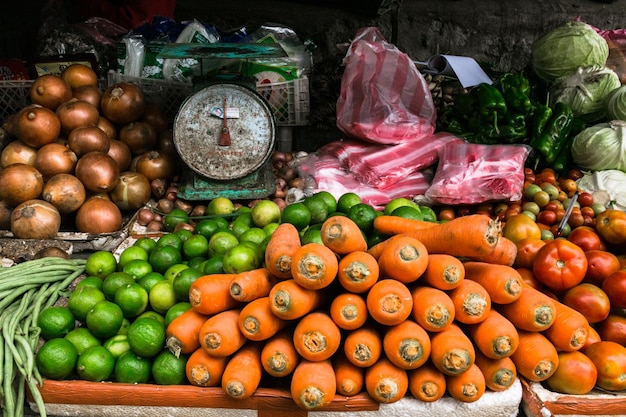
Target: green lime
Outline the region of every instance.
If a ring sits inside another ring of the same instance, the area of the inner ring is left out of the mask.
[[[75,328],[75,318],[69,308],[62,306],[51,306],[41,311],[37,319],[37,325],[41,330],[41,335],[44,339],[49,340],[55,338],[61,338]]]
[[[78,357],[78,352],[76,348],[71,342],[64,338],[53,338],[45,342],[39,349],[35,357],[35,363],[39,372],[43,377],[54,380],[61,380],[70,376],[75,370]]]
[[[161,314],[165,314],[169,308],[170,308],[179,300],[177,300],[172,281],[164,280],[164,281],[156,283],[149,292],[149,304],[153,310]]]
[[[302,203],[308,208],[311,214],[311,219],[310,223],[313,224],[317,223],[321,223],[326,220],[330,212],[327,205],[325,201],[322,197],[316,197],[312,196],[306,198]]]
[[[198,222],[194,228],[194,233],[201,235],[208,239],[220,228],[220,224],[217,220],[213,218],[203,219]]]
[[[218,231],[213,235],[209,241],[209,256],[212,257],[216,255],[223,255],[231,248],[237,245],[239,241],[235,235],[231,233],[224,231]]]
[[[402,197],[398,197],[391,200],[387,203],[383,209],[383,214],[390,215],[393,211],[399,207],[406,206],[414,207],[419,209],[416,203],[411,200],[407,198]]]
[[[231,223],[240,223],[249,227],[253,227],[254,226],[254,222],[252,218],[252,213],[250,208],[248,212],[243,212],[236,217],[234,219]]]
[[[108,251],[100,250],[89,255],[86,261],[85,267],[85,271],[87,275],[103,278],[117,270],[117,260],[113,254]]]
[[[106,299],[105,294],[100,290],[92,286],[82,286],[75,289],[70,295],[68,299],[68,308],[77,320],[84,322],[88,312],[99,302]]]
[[[401,206],[395,209],[391,213],[391,215],[410,219],[418,220],[423,221],[423,216],[419,208],[407,205],[405,206]]]
[[[141,247],[149,254],[156,246],[156,240],[152,238],[146,237],[141,237],[136,240],[133,245]]]
[[[430,207],[422,205],[418,207],[420,211],[424,220],[427,221],[433,222],[437,222],[437,215],[435,211]]]
[[[192,308],[191,304],[187,301],[182,301],[175,304],[166,312],[165,317],[165,324],[166,328],[174,319],[191,308]]]
[[[251,208],[249,206],[243,205],[238,205],[240,206],[236,207],[234,213],[239,214],[243,213],[247,213],[251,212]]]
[[[131,351],[129,351],[122,354],[117,360],[114,369],[114,377],[117,382],[122,383],[129,383],[133,384],[142,383],[146,383],[150,380],[152,361],[151,359],[142,357]]]
[[[283,223],[288,223],[292,224],[300,231],[304,229],[311,223],[312,215],[309,207],[302,202],[297,202],[288,205],[282,210],[280,222]]]
[[[166,245],[172,246],[181,252],[183,243],[182,239],[179,234],[171,233],[167,234],[163,235],[156,241],[156,245],[155,249],[164,246],[168,246]]]
[[[347,214],[349,209],[354,205],[362,202],[361,197],[357,194],[353,192],[348,192],[341,195],[337,200],[337,206],[336,211]]]
[[[189,290],[192,283],[199,277],[204,275],[203,273],[193,268],[189,268],[184,270],[183,270],[173,279],[172,284],[175,295],[178,301],[189,301]]]
[[[251,226],[241,221],[233,221],[230,226],[230,230],[233,235],[239,239],[242,234],[248,230]]]
[[[238,273],[255,269],[260,267],[260,262],[257,250],[256,250],[250,246],[242,244],[238,244],[226,252],[223,259],[223,268],[225,273]]]
[[[323,244],[321,237],[321,232],[319,228],[309,228],[303,233],[301,237],[301,241],[302,245],[309,243],[316,243]]]
[[[274,223],[270,223],[263,227],[263,231],[264,231],[266,236],[271,236],[278,227],[280,223],[276,222],[272,222]]]
[[[127,334],[117,334],[107,339],[102,345],[109,350],[116,359],[126,352],[130,350],[130,346],[128,342]]]
[[[134,283],[127,284],[121,287],[115,292],[114,301],[121,309],[125,318],[131,318],[136,317],[147,309],[149,302],[148,292],[139,283],[133,282]]]
[[[267,241],[264,239],[262,242],[258,243],[251,241],[242,241],[239,245],[248,247],[253,249],[257,256],[255,260],[259,267],[263,264],[264,260],[265,252],[265,248]]]
[[[127,333],[128,327],[130,326],[130,322],[129,319],[125,318],[124,317],[122,325],[119,330],[118,333],[118,335],[126,335]]]
[[[94,346],[101,345],[101,341],[86,327],[76,327],[66,335],[63,337],[67,340],[73,344],[77,351],[79,355],[85,350],[90,347]]]
[[[88,286],[92,286],[97,288],[102,291],[103,285],[103,279],[95,276],[87,276],[77,283],[76,288],[77,288],[84,285]]]
[[[112,301],[114,300],[116,291],[121,287],[135,282],[134,278],[129,274],[123,271],[119,271],[111,274],[106,277],[103,282],[102,292],[103,292],[107,300]]]
[[[113,373],[115,365],[115,359],[113,355],[108,349],[101,345],[90,347],[80,354],[77,360],[76,366],[76,370],[81,379],[96,382],[107,380]]]
[[[376,230],[372,230],[367,236],[367,242],[368,248],[370,248],[376,244],[381,242],[389,238],[390,236],[386,234],[380,232]]]
[[[317,197],[321,198],[325,201],[327,206],[330,213],[335,212],[337,209],[337,200],[334,196],[333,194],[328,191],[323,190],[317,192],[313,194],[313,197]]]
[[[194,257],[188,260],[186,264],[191,268],[193,269],[200,270],[202,263],[207,260],[207,258],[202,256],[197,256],[199,257]]]
[[[187,239],[183,244],[183,254],[186,259],[191,259],[195,257],[204,257],[208,256],[209,249],[208,246],[208,239],[204,236],[200,234],[195,234]]]
[[[242,242],[248,241],[260,244],[267,236],[265,232],[262,228],[252,227],[248,229],[240,236],[239,241]]]
[[[136,318],[136,319],[143,318],[149,318],[158,322],[163,326],[165,326],[165,316],[153,310],[147,310]]]
[[[376,211],[373,206],[366,203],[357,203],[349,209],[347,214],[350,219],[354,221],[361,230],[363,232],[367,234],[373,229],[373,224],[374,220],[377,216]]]
[[[118,265],[118,270],[123,270],[123,267],[129,262],[137,259],[147,261],[148,259],[148,253],[143,247],[139,246],[132,245],[127,247],[128,248],[123,249],[119,256]]]
[[[87,314],[85,322],[87,327],[94,335],[102,340],[107,339],[117,334],[123,323],[124,316],[121,307],[115,303],[107,300],[104,300],[97,303]]]
[[[175,208],[165,215],[163,220],[166,230],[172,232],[179,223],[187,223],[189,220],[189,214],[184,210],[180,208]]]
[[[175,356],[169,349],[165,349],[158,354],[153,360],[152,367],[152,375],[156,383],[160,385],[180,385],[186,382],[186,368],[187,358],[185,355]]]
[[[128,273],[134,280],[138,280],[147,274],[153,272],[153,268],[148,260],[138,259],[134,259],[125,264],[122,269],[122,272]]]
[[[173,265],[167,269],[163,275],[165,279],[169,281],[173,281],[176,276],[182,271],[190,268],[189,267],[186,263],[181,263]]]
[[[223,255],[215,255],[206,260],[201,266],[202,273],[206,275],[213,274],[224,273],[223,266]]]
[[[253,206],[250,213],[252,217],[252,220],[255,226],[262,228],[268,224],[280,221],[281,214],[281,210],[277,203],[272,200],[260,200]]]
[[[163,324],[153,318],[147,317],[142,317],[133,321],[129,327],[127,335],[131,350],[138,355],[147,358],[151,358],[157,355],[165,346],[165,328]]]
[[[194,235],[194,233],[190,230],[186,228],[178,228],[180,229],[175,229],[174,234],[178,235],[183,243],[188,239]]]
[[[216,197],[210,201],[207,205],[206,210],[206,215],[222,215],[229,214],[233,213],[235,209],[234,204],[231,200],[225,197]]]
[[[214,218],[218,225],[218,229],[229,229],[230,223],[230,217],[228,218],[221,216]],[[247,213],[243,213],[243,215],[239,215],[234,218],[238,220],[239,220]]]
[[[136,283],[139,283],[148,293],[152,287],[155,283],[160,281],[165,280],[165,279],[164,275],[158,272],[153,271],[138,279]]]
[[[164,274],[167,270],[169,268],[173,265],[182,263],[183,259],[182,252],[178,249],[173,246],[167,245],[163,245],[161,246],[157,246],[151,253],[149,257],[149,261],[152,266],[154,271]]]

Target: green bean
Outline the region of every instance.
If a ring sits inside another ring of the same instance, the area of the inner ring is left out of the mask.
[[[26,338],[23,335],[17,334],[15,336],[15,341],[18,342],[17,349],[20,354],[25,361],[25,367],[24,365],[25,372],[24,376],[28,379],[32,378],[34,366],[34,352],[31,346]]]
[[[86,260],[80,259],[73,259],[69,260],[56,257],[46,257],[48,258],[36,259],[22,262],[10,267],[0,268],[0,279],[5,276],[17,273],[21,274],[40,271],[43,267],[70,266],[78,266],[85,265]]]
[[[40,417],[47,417],[46,407],[45,409],[45,403],[41,394],[39,390],[39,385],[41,385],[41,382],[38,383],[33,380],[27,380],[26,382],[28,385],[32,396],[34,401],[38,408]]]
[[[5,354],[4,349],[4,345],[5,339],[4,341],[4,337],[0,332],[0,366],[1,364],[4,368],[4,360]],[[0,388],[3,384],[4,378],[4,372],[0,372]]]
[[[3,384],[4,392],[3,406],[4,408],[4,415],[10,416],[14,416],[15,404],[15,400],[13,394],[14,363],[11,351],[5,342],[3,349],[5,349],[4,378]]]
[[[7,297],[1,301],[0,302],[0,310],[3,310],[16,300],[17,298],[21,296],[28,291],[32,289],[38,287],[35,285],[26,285],[22,287],[13,292],[9,297]]]
[[[25,399],[25,389],[26,383],[25,385],[26,380],[24,376],[20,375],[18,378],[17,383],[16,407],[16,412],[15,417],[22,417],[24,414],[24,407],[26,403]]]

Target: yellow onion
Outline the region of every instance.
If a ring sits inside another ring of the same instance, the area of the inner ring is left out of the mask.
[[[77,211],[75,217],[76,229],[81,232],[96,234],[110,233],[118,231],[122,228],[123,220],[121,212],[118,206],[110,200],[97,197],[92,197],[84,202]]]
[[[61,173],[50,178],[44,185],[42,193],[43,200],[48,202],[55,206],[60,213],[65,214],[75,212],[83,204],[86,198],[86,191],[84,186],[78,178],[71,174]]]
[[[16,163],[3,168],[0,172],[0,200],[4,201],[11,206],[16,206],[25,201],[38,198],[42,192],[44,180],[42,174],[33,166],[20,163]]]
[[[16,238],[23,239],[51,239],[55,237],[60,230],[61,218],[59,211],[51,204],[43,200],[37,199],[32,199],[21,203],[12,211],[11,220],[11,231]]]
[[[111,200],[122,210],[136,210],[144,206],[151,199],[151,185],[147,178],[142,173],[131,171],[125,171],[120,174],[117,185],[109,192]]]

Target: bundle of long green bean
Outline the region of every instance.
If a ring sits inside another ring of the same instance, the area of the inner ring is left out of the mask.
[[[65,259],[58,257],[48,257],[40,259],[26,261],[10,267],[0,268],[0,362],[2,369],[0,376],[0,393],[4,417],[23,416],[27,385],[42,417],[46,415],[45,405],[38,388],[43,382],[35,364],[34,358],[39,339],[40,331],[37,322],[40,311],[55,304],[60,297],[69,295],[69,285],[85,271],[85,259]]]

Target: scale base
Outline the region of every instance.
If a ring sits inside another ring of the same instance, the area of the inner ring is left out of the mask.
[[[196,201],[203,200],[211,200],[217,197],[225,197],[231,200],[250,200],[266,198],[273,194],[276,188],[275,183],[276,179],[273,172],[271,163],[268,161],[261,166],[258,170],[248,174],[241,178],[224,181],[210,179],[193,172],[186,173],[180,186],[177,195],[181,199]]]

